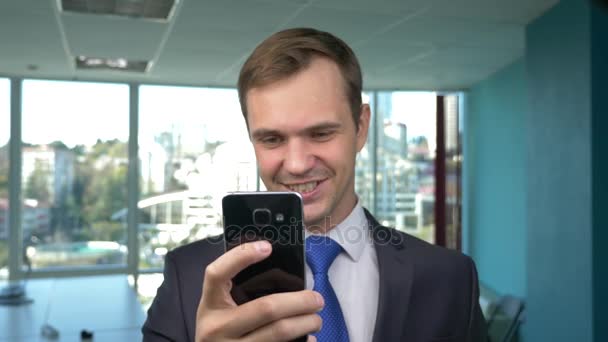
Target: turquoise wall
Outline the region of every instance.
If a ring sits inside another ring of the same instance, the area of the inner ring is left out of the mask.
[[[590,7],[587,1],[571,0],[561,2],[544,15],[527,26],[526,58],[530,107],[526,123],[528,127],[527,144],[527,201],[530,205],[527,216],[528,236],[527,286],[528,322],[523,330],[527,341],[592,341],[593,302],[592,287],[592,214],[591,67]]]
[[[592,100],[592,141],[593,207],[593,258],[594,262],[593,270],[594,320],[594,341],[608,341],[608,315],[605,311],[608,304],[608,267],[605,262],[608,258],[608,136],[606,132],[608,125],[608,44],[608,5],[604,11],[596,10],[592,14]]]
[[[597,341],[608,341],[608,316],[604,311],[608,304],[608,247],[608,133],[608,28],[608,11],[593,7],[589,1],[563,0],[526,27],[526,54],[522,59],[473,87],[467,95],[464,146],[464,213],[466,252],[472,255],[478,265],[480,280],[500,293],[510,293],[525,296],[527,309],[523,341]]]
[[[524,60],[521,59],[473,87],[466,96],[465,131],[464,143],[465,165],[465,197],[468,232],[472,238],[468,241],[467,252],[473,257],[477,265],[481,283],[500,293],[509,293],[524,297],[526,292],[526,242],[525,217],[526,213],[525,194],[525,116],[527,104]]]

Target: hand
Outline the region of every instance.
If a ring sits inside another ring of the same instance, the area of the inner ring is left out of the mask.
[[[270,289],[276,289],[272,292],[283,292],[296,291],[300,289],[302,285],[302,280],[301,278],[275,267],[259,274],[253,276],[249,279],[243,282],[237,286],[233,286],[231,290],[231,295],[234,301],[239,305],[251,301],[268,294]]]
[[[196,322],[196,342],[219,341],[287,341],[319,331],[321,327],[321,319],[316,313],[321,310],[324,304],[322,296],[318,293],[309,290],[280,293],[265,296],[238,306],[234,301],[230,293],[232,285],[231,279],[242,270],[248,266],[264,259],[270,255],[272,246],[266,241],[259,241],[245,244],[230,250],[206,267],[201,298],[198,306]],[[317,341],[313,336],[309,336],[308,341]]]

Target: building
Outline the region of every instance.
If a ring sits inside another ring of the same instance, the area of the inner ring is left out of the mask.
[[[46,205],[34,199],[25,199],[23,206],[23,214],[22,218],[23,236],[27,237],[33,234],[42,234],[50,232],[51,218],[50,208]],[[0,198],[0,240],[4,240],[8,239],[9,216],[8,199]]]
[[[24,147],[22,156],[22,185],[26,192],[26,196],[32,198],[57,206],[63,205],[67,200],[68,196],[72,191],[75,175],[74,168],[75,160],[73,152],[66,149],[45,145],[40,146]],[[36,180],[38,188],[34,191],[28,194],[27,188],[33,185],[34,178]]]

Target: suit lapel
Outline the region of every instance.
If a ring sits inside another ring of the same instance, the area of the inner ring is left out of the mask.
[[[373,238],[378,260],[379,272],[379,289],[378,308],[373,338],[373,342],[392,341],[397,341],[402,338],[406,322],[406,318],[414,273],[414,266],[410,259],[404,257],[405,242],[402,234],[398,234],[393,230],[380,225],[366,209],[365,211]]]

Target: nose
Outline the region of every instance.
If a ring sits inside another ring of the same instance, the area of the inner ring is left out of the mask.
[[[303,141],[299,139],[293,139],[289,141],[284,158],[283,166],[286,171],[293,175],[302,175],[313,169],[315,159],[310,147]]]

